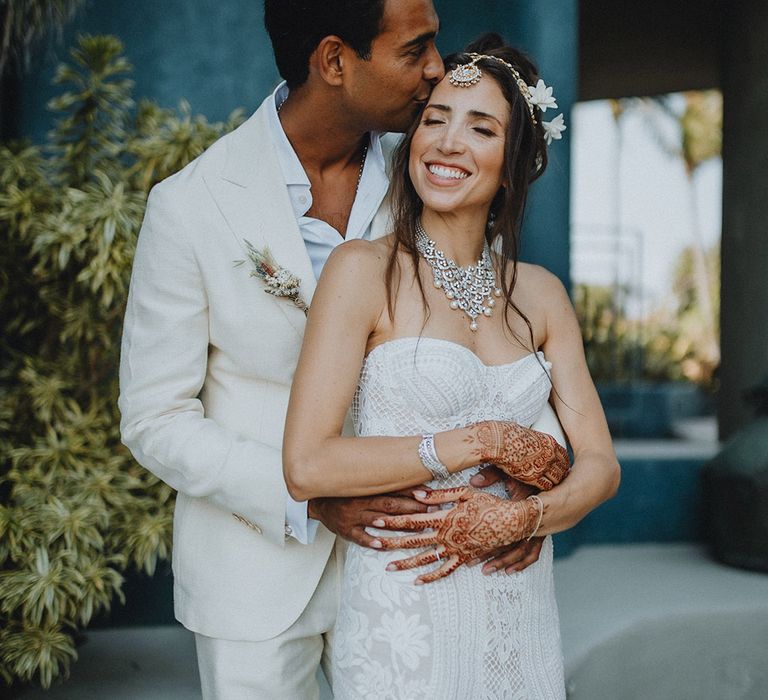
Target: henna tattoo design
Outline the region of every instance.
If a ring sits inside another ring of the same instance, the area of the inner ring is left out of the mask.
[[[484,421],[476,425],[471,440],[478,443],[475,452],[480,461],[492,463],[513,478],[543,490],[548,490],[562,481],[567,474],[570,465],[567,451],[550,435],[506,421]]]
[[[480,557],[489,551],[524,539],[532,534],[539,518],[539,508],[532,500],[525,500],[514,502],[494,496],[470,486],[431,491],[419,500],[430,505],[454,502],[454,508],[425,514],[385,517],[373,524],[391,529],[432,530],[396,537],[379,537],[384,549],[424,547],[430,545],[438,545],[435,549],[421,552],[409,558],[393,562],[388,566],[388,570],[404,570],[441,560],[440,567],[418,577],[416,583],[430,583],[450,574],[462,564]]]

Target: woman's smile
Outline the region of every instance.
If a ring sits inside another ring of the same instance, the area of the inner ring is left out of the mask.
[[[433,176],[428,179],[439,185],[454,184],[459,181],[467,179],[472,173],[461,167],[435,162],[425,164],[430,176]]]

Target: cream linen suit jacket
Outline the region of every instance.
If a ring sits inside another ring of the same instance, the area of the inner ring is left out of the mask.
[[[140,463],[178,491],[174,518],[173,551],[175,616],[188,629],[215,638],[258,641],[279,635],[299,617],[314,591],[334,545],[334,535],[320,524],[313,544],[303,545],[284,534],[287,492],[282,473],[281,446],[289,393],[305,327],[305,314],[288,300],[266,295],[262,281],[250,276],[250,265],[234,265],[246,257],[244,240],[260,248],[268,245],[278,263],[301,279],[301,295],[309,304],[315,287],[313,269],[293,211],[267,124],[267,100],[252,117],[179,172],[153,188],[138,241],[124,326],[120,373],[121,432],[123,440]],[[385,234],[390,214],[385,201],[372,223],[372,236]]]
[[[308,304],[316,287],[312,266],[295,217],[267,125],[266,101],[252,117],[179,172],[153,188],[138,241],[124,326],[120,374],[121,438],[140,463],[178,491],[174,520],[173,560],[175,613],[180,622],[195,632],[224,639],[258,641],[278,635],[298,618],[314,591],[333,547],[334,536],[321,525],[311,546],[284,535],[287,492],[282,473],[281,446],[289,393],[305,327],[305,314],[290,301],[265,294],[263,281],[250,276],[250,264],[234,265],[245,257],[245,239],[259,249],[268,245],[278,263],[301,279],[301,294]],[[374,235],[381,235],[388,224],[384,206],[372,223]],[[235,513],[251,523],[250,528]]]

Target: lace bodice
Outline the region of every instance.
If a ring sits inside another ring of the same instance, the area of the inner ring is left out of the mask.
[[[529,427],[539,415],[550,392],[549,364],[541,352],[527,355],[515,361],[499,365],[486,365],[468,348],[452,341],[427,337],[406,337],[379,344],[366,356],[352,408],[352,416],[357,435],[410,435],[448,430],[484,420],[497,419],[510,420]],[[443,488],[465,484],[477,470],[476,468],[454,474],[450,479],[431,483],[433,487]],[[499,496],[504,494],[500,485],[495,491]]]
[[[421,587],[412,584],[419,571],[385,572],[386,563],[410,555],[412,551],[385,552],[349,545],[344,568],[340,609],[331,647],[331,676],[336,700],[431,700],[435,698],[503,698],[513,700],[561,700],[564,696],[562,659],[552,572],[552,544],[547,537],[538,562],[519,574],[482,576],[480,568],[461,567],[445,579]],[[550,393],[549,364],[540,352],[503,365],[485,365],[471,350],[454,342],[426,337],[407,337],[382,343],[365,358],[351,412],[357,435],[411,435],[446,430],[488,419],[505,419],[530,427],[540,413]],[[448,480],[431,482],[431,486],[441,488],[465,484],[476,469],[454,473]],[[492,493],[505,498],[503,486],[498,484]]]
[[[539,414],[550,392],[550,382],[547,373],[551,366],[541,352],[527,355],[513,362],[500,365],[486,365],[470,349],[451,341],[427,337],[406,337],[385,342],[374,348],[366,358],[351,411],[358,435],[394,435],[441,431],[492,418],[503,418],[529,426]]]

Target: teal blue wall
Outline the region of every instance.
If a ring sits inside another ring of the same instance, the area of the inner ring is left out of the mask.
[[[554,86],[559,110],[544,115],[547,121],[563,110],[568,128],[561,142],[555,142],[551,148],[548,172],[533,186],[523,236],[523,258],[543,265],[558,275],[566,286],[570,288],[570,251],[569,238],[570,216],[570,143],[572,134],[570,111],[577,98],[578,44],[578,0],[487,0],[473,2],[450,0],[433,0],[441,18],[440,49],[446,51],[455,50],[480,33],[491,30],[500,32],[508,41],[529,53],[535,60],[546,83]]]
[[[49,84],[56,64],[64,58],[77,33],[105,33],[117,35],[125,45],[127,57],[135,68],[136,97],[149,97],[164,106],[175,107],[182,97],[189,101],[193,110],[215,120],[224,119],[235,107],[243,107],[249,112],[254,110],[278,79],[268,38],[263,28],[261,0],[135,0],[129,3],[118,0],[91,0],[68,31],[61,45],[50,48],[45,59],[25,81],[22,105],[24,131],[37,138],[49,128],[51,121],[43,106],[54,93]]]
[[[592,512],[574,527],[555,536],[555,556],[568,555],[581,545],[598,544],[623,544],[647,542],[692,542],[701,540],[703,532],[703,506],[700,473],[705,460],[701,457],[679,458],[621,458],[622,480],[618,494]]]
[[[131,3],[115,0],[91,0],[59,45],[50,47],[45,57],[24,80],[21,108],[22,133],[38,141],[53,123],[43,106],[54,93],[50,83],[55,65],[63,59],[77,32],[115,34],[124,42],[128,58],[135,67],[136,97],[149,97],[164,106],[175,107],[182,97],[190,102],[193,112],[202,113],[214,120],[224,119],[236,106],[253,112],[278,79],[267,35],[262,26],[262,0],[135,0]],[[442,52],[456,51],[480,33],[494,29],[534,56],[547,83],[555,86],[559,105],[570,125],[569,111],[576,97],[578,16],[576,0],[484,0],[478,3],[465,0],[433,0],[442,21],[438,43]],[[523,258],[545,265],[569,285],[569,183],[571,131],[566,131],[565,139],[552,147],[549,170],[534,188],[524,231]]]

